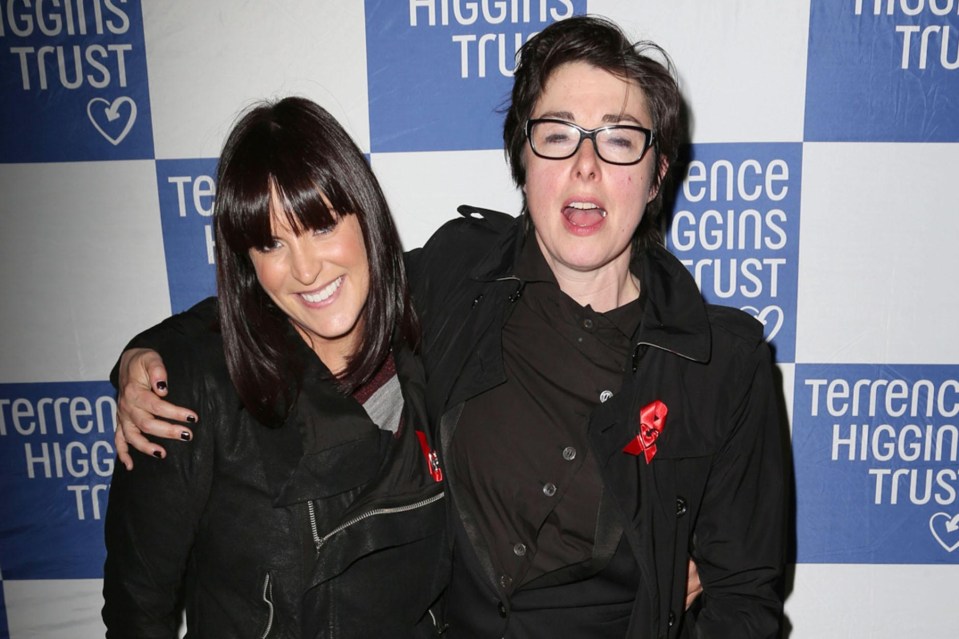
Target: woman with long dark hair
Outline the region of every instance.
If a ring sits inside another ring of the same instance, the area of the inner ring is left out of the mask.
[[[169,398],[195,408],[199,418],[179,445],[168,446],[165,462],[142,455],[131,472],[121,469],[113,477],[107,516],[103,615],[109,637],[176,637],[182,600],[190,637],[409,637],[433,634],[437,619],[432,609],[445,584],[444,506],[439,470],[430,463],[421,369],[415,354],[418,330],[410,303],[398,236],[384,197],[361,152],[331,115],[307,99],[289,98],[252,107],[238,122],[227,139],[219,162],[214,216],[218,294],[215,325],[201,335],[164,334],[163,342],[151,341],[178,382]]]

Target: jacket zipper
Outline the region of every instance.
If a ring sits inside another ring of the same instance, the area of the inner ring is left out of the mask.
[[[274,605],[272,601],[272,589],[269,572],[265,577],[262,592],[262,600],[267,604],[269,611],[266,628],[261,635],[261,639],[266,639],[269,635],[272,628],[274,613]]]
[[[370,517],[379,515],[403,513],[427,506],[445,497],[445,492],[441,492],[426,499],[407,505],[393,507],[377,508],[364,512],[351,518],[322,537],[318,534],[314,501],[307,502],[308,511],[314,545],[317,553],[319,553],[323,545],[334,535]]]

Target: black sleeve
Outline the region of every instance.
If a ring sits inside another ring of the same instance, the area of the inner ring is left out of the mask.
[[[216,420],[224,418],[213,399],[217,395],[206,388],[202,350],[184,340],[178,348],[161,352],[171,376],[183,381],[171,389],[171,401],[195,406],[202,420],[194,426],[193,442],[170,441],[167,445],[167,456],[163,461],[132,450],[136,465],[129,473],[118,463],[112,479],[105,522],[106,559],[104,569],[104,605],[102,614],[107,630],[106,638],[176,639],[180,620],[184,581],[196,533],[212,482]]]
[[[174,315],[137,335],[124,347],[124,351],[133,348],[147,348],[159,351],[174,347],[185,337],[198,337],[218,327],[218,309],[216,297],[208,297],[186,311]],[[116,389],[119,385],[119,357],[110,374],[110,381]]]
[[[704,588],[702,607],[696,623],[697,637],[778,638],[782,608],[781,587],[785,539],[785,474],[779,410],[773,384],[771,355],[764,341],[755,350],[743,375],[729,384],[736,399],[730,419],[731,433],[713,464],[696,527],[694,555]]]

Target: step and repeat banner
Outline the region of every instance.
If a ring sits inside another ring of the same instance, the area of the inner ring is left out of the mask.
[[[0,216],[0,353],[0,638],[84,639],[101,636],[102,523],[114,460],[112,434],[116,403],[107,375],[125,340],[140,330],[214,292],[211,223],[216,155],[237,113],[257,99],[303,94],[326,106],[356,138],[384,186],[408,249],[419,245],[464,202],[517,213],[521,199],[510,182],[501,147],[501,116],[519,46],[549,23],[592,12],[617,20],[635,39],[653,39],[671,52],[689,108],[691,142],[666,241],[711,301],[741,308],[761,320],[776,354],[792,436],[796,509],[784,634],[797,639],[955,637],[959,618],[959,286],[959,0],[616,0],[203,0],[1,0],[0,5]]]

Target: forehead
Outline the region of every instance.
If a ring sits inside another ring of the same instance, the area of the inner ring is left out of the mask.
[[[278,235],[280,232],[291,233],[293,230],[290,223],[291,212],[287,210],[280,195],[273,184],[270,184],[270,191],[269,214],[270,220],[270,226],[273,233]]]
[[[631,119],[647,126],[651,124],[645,93],[636,81],[628,80],[585,62],[570,62],[557,67],[550,75],[534,106],[532,117],[545,117],[550,116],[568,118],[581,124],[599,123],[612,120]]]
[[[275,235],[299,235],[306,229],[316,229],[328,227],[337,223],[338,216],[326,195],[318,190],[312,196],[305,199],[300,197],[300,209],[293,209],[287,205],[275,185],[271,184],[270,189],[269,214],[271,232]]]

